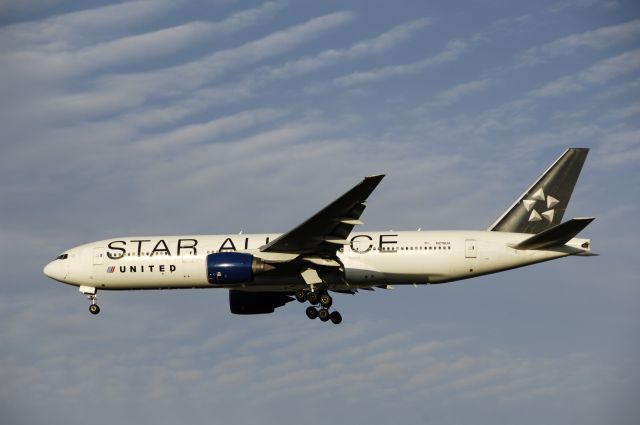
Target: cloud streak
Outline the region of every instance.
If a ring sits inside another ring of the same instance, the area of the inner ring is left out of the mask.
[[[2,340],[17,345],[29,337],[43,340],[35,364],[26,357],[9,359],[0,351],[0,362],[8,367],[0,368],[0,378],[5,384],[0,392],[3,400],[14,400],[7,388],[24,388],[32,393],[31,405],[38,411],[47,406],[56,417],[70,419],[76,416],[60,408],[68,398],[79,398],[89,390],[95,396],[85,401],[85,407],[95,412],[100,425],[122,416],[134,417],[140,405],[153,406],[158,416],[173,415],[200,418],[204,413],[198,406],[213,406],[222,416],[230,413],[224,406],[241,404],[249,409],[268,409],[286,402],[309,408],[320,400],[334,406],[334,415],[344,415],[342,400],[348,400],[350,406],[371,402],[407,406],[422,403],[424,408],[438,412],[446,411],[451,401],[475,400],[519,407],[525,401],[544,402],[547,397],[580,387],[596,377],[595,372],[583,374],[577,372],[594,360],[572,353],[553,359],[501,350],[474,349],[474,340],[438,336],[438,330],[420,325],[409,329],[388,323],[360,321],[339,328],[315,329],[316,339],[303,338],[274,326],[272,320],[253,325],[251,330],[223,331],[201,340],[188,335],[212,333],[211,327],[195,319],[185,319],[161,328],[164,307],[142,309],[141,319],[129,324],[125,311],[114,311],[109,328],[98,327],[102,339],[112,344],[96,342],[92,334],[70,316],[40,324],[32,309],[8,307],[5,301],[0,307],[5,314],[11,310],[10,323],[29,323],[30,333],[15,333],[0,329]],[[65,357],[65,346],[41,336],[65,326],[74,337],[66,342],[76,345],[95,344],[101,351],[100,368],[96,368],[93,353],[79,350]],[[189,304],[203,308],[205,302],[189,296]],[[31,300],[13,298],[12,305],[18,307]],[[135,375],[138,385],[133,387],[122,384]],[[57,305],[73,304],[74,300],[55,298]],[[222,315],[214,312],[210,319],[221,325]],[[131,348],[122,352],[114,344],[127,344]],[[581,390],[578,395],[594,397],[589,391]],[[110,411],[113,404],[120,405],[119,413]],[[128,407],[125,401],[133,398],[138,401]]]
[[[520,64],[526,66],[532,66],[549,60],[553,58],[570,55],[582,48],[588,48],[601,50],[609,47],[615,44],[634,39],[640,35],[640,18],[620,24],[608,26],[594,30],[570,35],[540,46],[536,46],[529,49],[522,54],[519,60]]]
[[[7,47],[12,47],[37,44],[55,50],[66,47],[82,47],[114,36],[114,31],[126,31],[141,24],[156,20],[167,13],[179,7],[182,2],[178,0],[138,0],[134,1],[115,4],[53,16],[42,20],[9,25],[0,29],[0,46]]]
[[[457,102],[464,97],[465,97],[485,90],[497,82],[492,78],[484,78],[476,80],[462,83],[451,88],[443,91],[435,95],[435,102],[441,104],[449,105]]]
[[[352,60],[375,54],[380,54],[390,49],[401,42],[409,38],[416,32],[433,24],[433,20],[426,18],[422,18],[404,23],[376,37],[364,41],[360,41],[345,49],[331,49],[323,51],[316,55],[302,58],[292,62],[288,62],[281,66],[263,70],[267,73],[264,78],[267,80],[280,79],[305,73],[316,70],[323,67],[335,64],[340,61],[345,60]]]
[[[530,96],[537,98],[556,97],[583,91],[589,86],[600,85],[604,84],[614,79],[640,70],[640,50],[633,50],[598,62],[581,72],[575,75],[565,76],[557,79],[529,92]]]
[[[390,65],[365,71],[356,72],[334,79],[333,83],[338,86],[347,87],[374,82],[390,78],[421,73],[429,69],[457,60],[467,49],[467,44],[464,40],[458,39],[449,42],[441,52],[434,56],[428,57],[419,61],[398,65]]]

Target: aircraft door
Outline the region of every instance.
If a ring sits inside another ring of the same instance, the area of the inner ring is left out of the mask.
[[[476,258],[477,256],[477,241],[474,239],[466,239],[465,242],[465,258]]]

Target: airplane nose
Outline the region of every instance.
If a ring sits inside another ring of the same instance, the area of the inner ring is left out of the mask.
[[[50,278],[55,279],[53,280],[63,281],[66,276],[63,266],[59,260],[54,260],[46,265],[43,270],[43,273]]]

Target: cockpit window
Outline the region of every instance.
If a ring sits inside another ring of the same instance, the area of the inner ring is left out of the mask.
[[[60,260],[64,260],[68,258],[68,254],[64,253],[66,254],[63,254],[57,257],[56,259]]]

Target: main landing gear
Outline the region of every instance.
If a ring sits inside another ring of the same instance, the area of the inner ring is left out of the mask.
[[[81,286],[79,289],[80,292],[86,295],[89,300],[91,301],[91,305],[89,306],[89,310],[91,314],[96,315],[100,313],[100,307],[96,304],[97,296],[97,290],[93,287],[89,287]]]
[[[337,311],[330,312],[329,309],[332,305],[333,301],[331,296],[325,291],[306,291],[301,289],[295,292],[296,299],[300,302],[303,303],[308,301],[312,305],[306,308],[306,313],[307,317],[312,320],[318,318],[324,322],[330,321],[336,325],[342,323],[342,315]],[[314,307],[320,303],[320,308]]]

